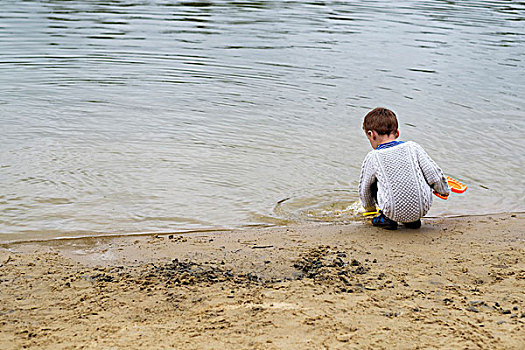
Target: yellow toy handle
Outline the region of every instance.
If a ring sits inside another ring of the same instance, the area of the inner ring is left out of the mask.
[[[375,215],[379,214],[379,208],[377,205],[376,208],[374,211],[367,211],[362,213],[363,216],[368,216]]]

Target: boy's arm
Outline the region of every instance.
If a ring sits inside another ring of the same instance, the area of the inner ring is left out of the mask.
[[[376,210],[376,201],[372,189],[376,185],[375,168],[373,162],[373,157],[371,152],[365,158],[362,165],[360,178],[359,189],[359,193],[362,204],[366,211],[371,211]]]
[[[418,160],[424,176],[427,182],[432,189],[436,192],[441,195],[447,197],[450,193],[450,188],[449,190],[448,182],[441,169],[428,155],[421,146],[416,144],[418,153]]]

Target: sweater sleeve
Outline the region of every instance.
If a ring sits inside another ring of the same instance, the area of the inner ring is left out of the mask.
[[[416,146],[418,158],[418,161],[426,181],[432,189],[441,195],[446,196],[450,195],[450,190],[448,184],[448,182],[441,169],[428,155],[420,145],[414,143]]]
[[[375,210],[376,204],[372,188],[376,186],[375,166],[373,160],[373,154],[371,151],[365,158],[362,165],[360,178],[359,189],[359,193],[362,204],[364,208],[368,211]]]

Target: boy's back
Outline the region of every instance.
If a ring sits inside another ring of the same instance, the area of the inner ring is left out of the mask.
[[[363,164],[360,187],[359,191],[365,207],[374,207],[373,190],[369,190],[377,183],[377,203],[385,215],[392,220],[406,223],[418,220],[428,212],[432,203],[432,191],[429,185],[442,183],[443,175],[441,171],[420,146],[414,142],[409,141],[388,147],[383,147],[369,152]],[[447,190],[441,188],[439,192],[446,192]]]

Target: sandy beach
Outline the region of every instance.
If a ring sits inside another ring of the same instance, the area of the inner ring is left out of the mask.
[[[502,214],[479,217],[425,219],[422,229],[389,231],[378,229],[361,222],[345,225],[310,224],[301,226],[183,234],[81,239],[8,244],[0,247],[0,349],[117,349],[430,349],[525,349],[525,265],[523,260],[525,244],[524,214]]]

